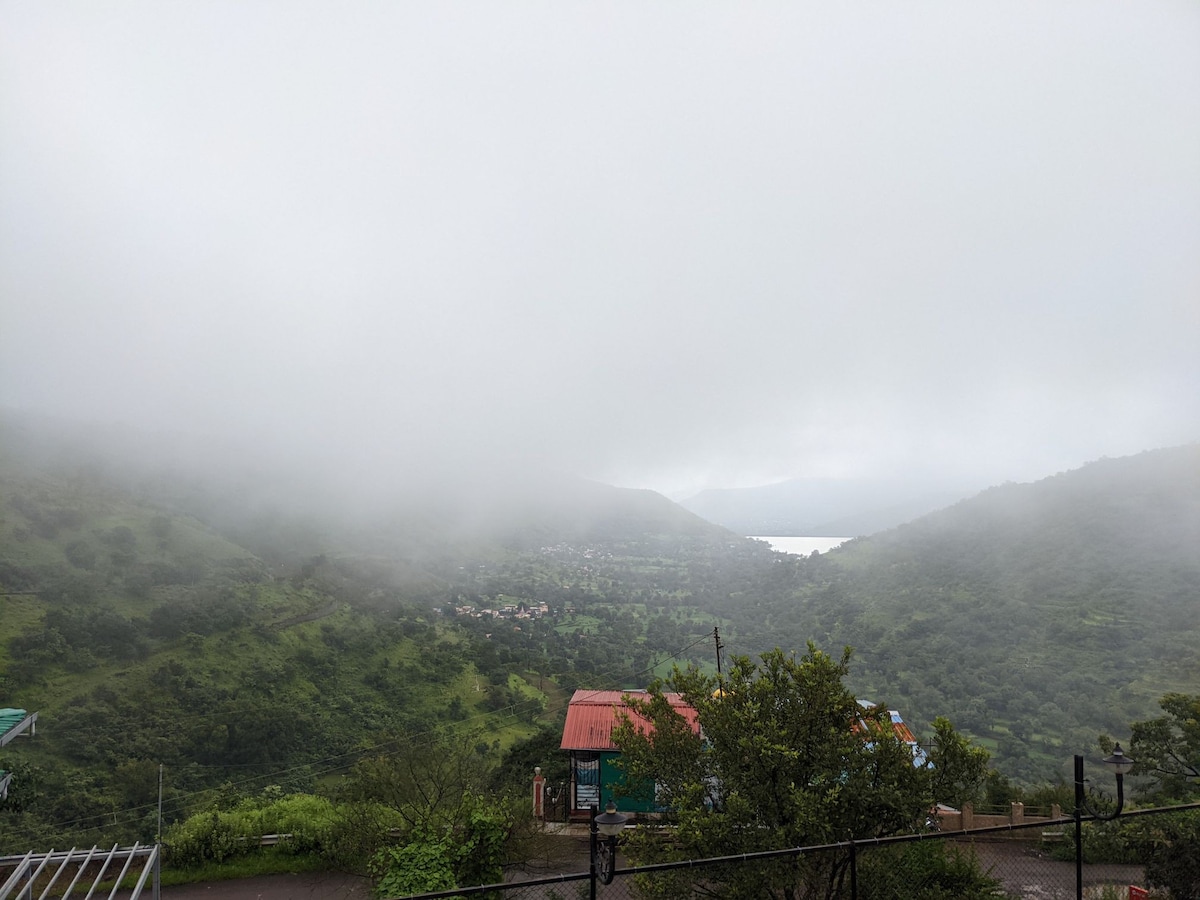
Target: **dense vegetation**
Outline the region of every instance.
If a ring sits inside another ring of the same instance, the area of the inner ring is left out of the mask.
[[[1007,774],[1031,781],[1053,778],[1072,754],[1090,748],[1098,732],[1124,733],[1130,721],[1147,715],[1164,692],[1196,690],[1200,674],[1200,446],[1099,462],[1031,485],[1005,485],[894,530],[855,541],[819,560],[781,563],[795,570],[796,591],[787,597],[761,590],[722,609],[738,626],[741,645],[755,647],[773,642],[793,647],[810,638],[825,647],[854,646],[860,670],[859,693],[899,707],[916,723],[944,714],[969,733],[985,739]]]
[[[1098,463],[1033,485],[1006,485],[914,523],[808,559],[785,556],[697,520],[656,495],[576,483],[510,506],[511,493],[474,518],[423,503],[337,505],[336,491],[292,491],[287,484],[154,466],[8,431],[0,458],[0,705],[40,710],[39,735],[0,749],[0,767],[17,773],[1,813],[4,853],[32,845],[152,836],[161,764],[167,823],[260,796],[265,787],[316,793],[335,804],[337,787],[364,758],[402,756],[449,730],[510,784],[525,785],[531,766],[559,764],[554,733],[572,688],[642,686],[680,660],[715,669],[714,625],[731,651],[755,656],[770,647],[856,648],[848,685],[859,695],[900,709],[919,735],[932,737],[934,718],[944,715],[987,747],[1004,777],[1029,786],[1062,777],[1071,755],[1154,714],[1159,696],[1200,687],[1200,450],[1193,447]],[[995,798],[1013,787],[996,775]]]
[[[147,839],[155,834],[160,765],[168,824],[196,811],[256,800],[264,789],[329,793],[365,758],[407,755],[450,731],[504,781],[525,790],[534,764],[559,771],[556,730],[571,689],[578,684],[637,685],[712,629],[712,618],[681,604],[691,582],[720,567],[712,545],[725,546],[731,537],[688,516],[681,532],[658,535],[636,529],[603,548],[562,542],[526,551],[458,532],[436,553],[399,543],[389,556],[377,550],[390,526],[381,525],[366,548],[346,524],[254,507],[223,506],[217,517],[208,491],[161,491],[111,469],[22,458],[8,441],[0,471],[0,705],[36,709],[42,714],[37,739],[16,741],[0,751],[0,769],[16,773],[2,815],[3,851],[63,841]],[[529,618],[480,612],[521,609],[547,604],[547,614]],[[662,506],[639,495],[643,523],[661,515]],[[742,544],[748,559],[771,557],[764,547]],[[620,530],[621,510],[605,528]],[[506,754],[525,762],[517,772]],[[711,657],[711,644],[692,651]]]
[[[696,732],[657,687],[634,707],[655,727],[648,732],[628,720],[614,730],[627,792],[653,782],[665,811],[659,820],[643,823],[627,841],[630,854],[641,864],[723,857],[854,840],[871,840],[919,830],[934,802],[977,798],[982,792],[987,756],[958,737],[944,719],[927,760],[897,735],[885,707],[864,708],[845,685],[850,653],[837,660],[811,646],[802,657],[769,650],[758,665],[746,657],[734,657],[728,676],[709,677],[695,669],[675,672],[666,684],[695,708],[701,732]],[[840,896],[850,874],[851,852],[839,851],[714,869],[697,889],[694,874],[686,870],[643,876],[638,884],[649,897],[774,898]],[[996,886],[973,860],[948,859],[946,846],[940,842],[904,895],[923,898],[996,896]],[[864,871],[864,888],[883,873]]]

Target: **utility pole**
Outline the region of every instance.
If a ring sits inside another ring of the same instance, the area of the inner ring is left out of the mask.
[[[163,782],[163,766],[161,762],[159,766],[158,791],[158,809],[152,885],[152,900],[160,900],[161,894],[161,868],[162,846],[161,834],[162,828]]]
[[[722,669],[721,652],[723,648],[723,645],[720,638],[718,628],[714,626],[713,632],[716,654],[717,671],[719,678],[722,674]]]
[[[162,818],[163,796],[163,766],[160,762],[158,776],[158,794],[157,815],[156,838],[156,843],[161,844]]]

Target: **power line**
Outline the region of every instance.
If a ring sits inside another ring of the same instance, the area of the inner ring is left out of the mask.
[[[302,772],[304,777],[316,779],[350,768],[357,762],[365,758],[396,755],[415,746],[421,749],[429,749],[435,745],[432,739],[441,731],[453,732],[466,725],[480,724],[497,717],[516,720],[522,707],[543,702],[538,698],[530,698],[493,711],[483,712],[460,722],[388,739],[372,746],[318,759],[226,783],[218,788],[205,788],[179,793],[168,799],[177,807],[191,799],[222,790],[241,787],[265,780],[286,783],[296,780]],[[111,815],[113,826],[136,823],[159,804],[154,802],[49,824],[54,828],[81,826],[92,820],[107,820]],[[707,634],[632,676],[636,680],[648,675],[665,662],[679,659],[690,650],[709,641],[713,635]],[[614,686],[595,689],[584,694],[584,698],[618,688],[625,674],[611,673],[600,677]],[[228,769],[236,767],[254,767],[262,764],[208,765],[188,762],[189,766],[212,769]],[[543,708],[543,712],[556,713],[566,708],[570,702]],[[211,718],[221,713],[205,713],[186,718],[201,719]],[[105,821],[99,821],[95,827],[104,827]],[[253,708],[278,709],[266,706]],[[396,744],[393,750],[384,749]],[[113,733],[122,730],[114,727]]]

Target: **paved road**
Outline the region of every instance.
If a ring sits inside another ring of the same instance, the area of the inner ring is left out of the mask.
[[[271,875],[225,881],[162,887],[161,894],[163,900],[371,900],[371,885],[368,879],[357,876],[334,873],[313,873]],[[150,896],[147,891],[142,897]]]
[[[1075,863],[1056,860],[1048,857],[1038,848],[1017,841],[978,841],[973,845],[984,868],[990,869],[993,876],[1001,880],[1005,888],[1019,897],[1031,900],[1057,900],[1075,897]],[[1141,866],[1089,864],[1083,867],[1084,889],[1103,885],[1145,885],[1144,872]]]
[[[304,873],[264,876],[230,881],[163,887],[162,900],[371,900],[370,880],[357,876],[333,873]],[[982,864],[1016,896],[1033,900],[1056,900],[1074,897],[1075,863],[1055,860],[1029,845],[1011,841],[979,842],[973,844]],[[587,840],[564,837],[550,843],[539,857],[521,870],[506,872],[506,880],[523,881],[561,874],[571,874],[588,871]],[[1089,865],[1084,868],[1085,886],[1144,884],[1143,870],[1136,866]],[[623,858],[617,865],[627,864]]]

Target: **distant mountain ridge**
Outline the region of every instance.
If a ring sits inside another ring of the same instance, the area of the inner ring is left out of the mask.
[[[116,426],[102,427],[0,411],[0,463],[73,477],[82,472],[120,485],[160,507],[195,516],[256,550],[264,549],[257,537],[274,532],[285,519],[298,539],[294,555],[326,552],[333,543],[373,548],[382,552],[493,543],[512,549],[566,541],[611,540],[673,535],[691,540],[726,542],[732,537],[725,529],[689,511],[654,491],[617,487],[563,473],[500,465],[488,471],[384,474],[314,468],[300,460],[278,460],[240,455],[232,444],[193,442],[180,435],[154,435]],[[297,522],[310,522],[306,541],[300,538]]]
[[[891,481],[873,480],[796,479],[778,483],[750,488],[706,490],[680,503],[683,507],[704,518],[739,534],[756,535],[859,536],[886,530],[953,503],[967,496],[970,492],[908,485]]]
[[[495,703],[509,702],[505,665],[585,686],[621,665],[644,675],[661,655],[692,647],[717,623],[731,653],[854,647],[850,684],[857,692],[901,708],[917,730],[941,714],[988,745],[1005,774],[1030,782],[1055,777],[1071,754],[1090,750],[1100,730],[1120,736],[1130,721],[1152,715],[1164,691],[1200,692],[1200,444],[1100,461],[1034,483],[1000,485],[887,530],[835,528],[834,536],[875,531],[828,553],[803,558],[774,553],[650,492],[623,489],[549,473],[507,472],[399,491],[367,481],[273,471],[194,450],[180,461],[146,443],[135,458],[124,457],[125,436],[106,452],[101,442],[13,426],[0,414],[0,596],[0,676],[23,692],[10,706],[53,687],[48,718],[85,715],[67,702],[77,693],[137,724],[169,691],[215,703],[213,688],[259,698],[284,671],[297,695],[344,690],[347,710],[369,710],[383,722],[448,716],[436,660],[453,654],[464,709],[482,703],[473,674],[496,673]],[[519,602],[575,607],[586,621],[577,636],[524,623],[501,648],[499,633],[466,638],[452,612],[456,605]],[[880,502],[886,490],[825,484],[807,507],[837,524],[849,501]],[[385,691],[410,690],[414,659],[429,683],[405,712]],[[145,670],[90,694],[90,678],[129,667]],[[226,673],[207,661],[236,647],[244,659]],[[80,738],[70,745],[72,764],[90,764],[95,751]],[[351,727],[313,722],[312,736],[328,742]],[[234,745],[223,736],[215,749],[191,748],[223,762]],[[236,741],[238,754],[262,749],[248,737]],[[127,693],[142,678],[149,703]],[[275,672],[261,668],[257,658],[275,658]],[[115,740],[108,763],[123,763]]]

